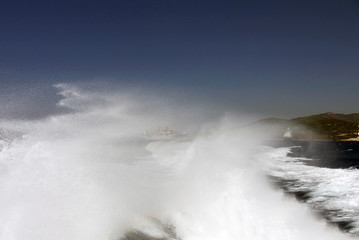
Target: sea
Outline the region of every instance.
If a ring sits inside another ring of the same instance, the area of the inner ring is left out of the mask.
[[[57,84],[56,88],[60,97],[56,107],[67,109],[37,119],[16,118],[0,120],[0,240],[206,240],[252,240],[355,239],[359,232],[358,208],[359,204],[358,143],[351,142],[266,141],[262,131],[258,132],[241,127],[247,118],[237,114],[227,114],[218,118],[209,118],[201,108],[190,108],[195,104],[179,106],[170,101],[158,100],[158,95],[146,96],[142,93],[92,89],[69,84]],[[166,124],[168,129],[175,128],[182,133],[179,137],[155,140],[145,136],[142,132],[150,132]]]
[[[268,169],[268,175],[270,179],[276,186],[303,203],[307,205],[319,216],[325,219],[329,223],[337,226],[340,230],[357,236],[359,232],[359,169],[359,141],[311,141],[289,140],[273,140],[265,143],[273,148],[270,154],[273,158]]]

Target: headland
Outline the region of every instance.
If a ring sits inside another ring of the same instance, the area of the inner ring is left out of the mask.
[[[308,141],[359,141],[359,113],[343,114],[328,112],[322,114],[300,117],[291,119],[269,118],[263,119],[249,124],[249,127],[258,129],[258,128],[267,133],[273,139],[283,139],[283,135],[288,133],[289,128],[291,132],[291,140]]]

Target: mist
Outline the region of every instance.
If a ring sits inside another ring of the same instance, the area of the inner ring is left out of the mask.
[[[269,150],[261,146],[261,142],[268,137],[261,130],[242,131],[240,127],[256,117],[246,114],[234,113],[216,109],[211,112],[212,103],[183,104],[177,99],[168,99],[168,94],[161,94],[161,89],[147,94],[141,89],[119,88],[113,89],[86,87],[74,84],[59,83],[54,86],[60,98],[55,108],[66,109],[64,113],[58,112],[37,119],[17,118],[1,120],[1,129],[7,136],[2,136],[0,158],[0,239],[9,240],[35,239],[39,240],[58,239],[98,240],[161,239],[277,239],[349,239],[345,235],[316,217],[307,207],[287,197],[268,183],[261,153]],[[141,133],[164,125],[189,133],[183,138],[170,140],[148,141]]]

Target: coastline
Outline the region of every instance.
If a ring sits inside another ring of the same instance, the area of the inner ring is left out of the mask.
[[[293,141],[311,142],[359,142],[359,139],[342,139],[338,140],[322,139],[281,139],[277,138],[279,139],[268,139],[264,141],[284,141],[288,142]]]

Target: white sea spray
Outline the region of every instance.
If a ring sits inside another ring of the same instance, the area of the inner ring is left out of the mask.
[[[267,181],[262,165],[257,156],[261,136],[257,133],[250,133],[234,127],[241,120],[228,114],[219,121],[210,120],[195,122],[198,112],[178,106],[172,106],[161,103],[152,106],[142,98],[129,94],[96,92],[65,84],[58,84],[60,91],[64,98],[58,104],[75,111],[66,114],[50,116],[40,120],[25,120],[3,121],[0,125],[8,132],[16,133],[14,138],[3,141],[0,156],[0,240],[46,240],[50,239],[105,240],[125,239],[132,233],[161,238],[190,240],[195,239],[276,239],[347,239],[348,237],[315,218],[307,207],[284,197],[282,193],[273,189]],[[193,130],[187,138],[164,141],[146,140],[141,134],[143,130],[155,128],[164,122],[176,121],[177,115],[185,116],[189,119],[176,125]]]

